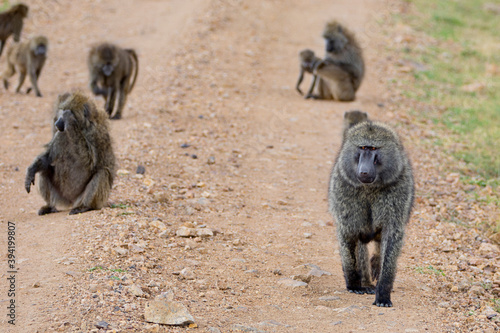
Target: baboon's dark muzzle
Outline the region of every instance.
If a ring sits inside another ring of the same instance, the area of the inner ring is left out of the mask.
[[[40,45],[36,47],[35,51],[35,55],[45,55],[46,53],[46,47],[44,45]]]
[[[375,169],[376,152],[369,150],[363,150],[360,155],[359,160],[357,174],[358,180],[363,183],[368,184],[373,183],[376,177],[376,167]]]
[[[64,121],[62,117],[63,116],[59,117],[57,121],[55,123],[56,128],[61,132],[63,132],[65,130],[65,126]]]
[[[114,69],[112,65],[105,65],[102,67],[102,71],[104,75],[108,77],[112,74]]]

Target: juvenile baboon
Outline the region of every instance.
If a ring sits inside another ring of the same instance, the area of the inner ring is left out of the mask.
[[[357,110],[351,110],[353,111],[348,111],[344,113],[344,127],[343,131],[345,136],[348,129],[359,123],[364,121],[368,121],[368,114],[364,112]]]
[[[326,55],[324,60],[318,64],[313,73],[319,77],[318,87],[316,95],[312,94],[315,81],[310,88],[311,93],[306,96],[306,98],[324,99],[330,99],[342,101],[351,101],[355,99],[355,94],[360,85],[364,75],[364,62],[361,49],[352,32],[335,21],[328,22],[323,33],[326,43]]]
[[[52,139],[46,146],[46,151],[36,157],[33,163],[28,167],[25,180],[25,187],[28,194],[35,179],[35,175],[39,173],[38,185],[39,191],[47,204],[39,209],[38,214],[42,215],[57,212],[57,207],[71,207],[70,215],[101,208],[106,204],[114,178],[115,160],[109,132],[109,122],[107,114],[103,111],[97,109],[94,103],[82,93],[62,94],[57,101],[58,107],[55,108],[57,113],[55,124],[57,129]]]
[[[112,115],[117,92],[119,91],[118,107],[115,114],[111,119],[120,119],[122,116],[122,111],[126,101],[127,94],[131,92],[135,84],[138,73],[138,58],[136,52],[132,49],[123,49],[109,43],[103,43],[91,48],[88,58],[88,65],[90,73],[90,88],[95,95],[103,95],[106,101],[105,108],[110,117]],[[131,82],[132,72],[135,73]]]
[[[0,13],[0,57],[4,47],[9,36],[13,34],[13,38],[15,42],[19,42],[23,26],[23,19],[27,17],[28,11],[28,7],[24,4],[20,3],[11,7],[9,10]]]
[[[5,89],[8,89],[9,84],[8,79],[12,77],[17,71],[19,74],[19,83],[16,89],[17,94],[19,92],[27,74],[28,74],[31,82],[31,87],[27,89],[27,93],[29,93],[33,87],[37,96],[42,98],[37,82],[46,59],[48,47],[48,39],[44,36],[36,36],[25,42],[13,44],[7,51],[7,68],[2,76]]]
[[[376,293],[375,305],[383,307],[392,307],[390,296],[396,273],[397,259],[403,244],[404,231],[409,219],[414,199],[414,184],[411,165],[398,136],[389,126],[371,121],[364,121],[347,130],[339,153],[332,171],[329,186],[329,208],[337,223],[337,234],[345,280],[348,291],[360,294]],[[375,241],[375,252],[371,262],[372,277],[377,280],[376,288],[371,283],[367,244],[371,241]]]
[[[299,53],[300,70],[300,74],[296,85],[296,89],[302,96],[303,94],[301,90],[300,85],[303,80],[305,72],[312,74],[317,65],[321,62],[321,59],[314,54],[313,50],[305,49]],[[313,75],[313,84],[310,86],[314,87],[314,83],[316,80],[316,75]],[[309,90],[308,95],[313,92]]]

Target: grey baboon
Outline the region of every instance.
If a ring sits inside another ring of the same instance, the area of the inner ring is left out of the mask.
[[[383,307],[393,306],[390,297],[396,273],[397,259],[402,248],[405,228],[410,216],[414,197],[414,184],[411,165],[398,136],[389,126],[371,121],[364,121],[347,130],[342,145],[331,174],[329,189],[329,208],[337,222],[337,233],[347,291],[358,293],[376,293],[375,305]],[[371,241],[375,241],[375,252],[371,262],[372,277],[378,281],[375,288],[371,283],[367,244]]]
[[[7,51],[7,68],[2,76],[5,89],[8,89],[9,84],[8,79],[12,77],[17,71],[19,75],[19,82],[15,92],[20,92],[21,87],[25,80],[26,74],[28,74],[31,82],[31,87],[26,90],[28,94],[33,88],[37,97],[43,97],[38,86],[38,79],[40,75],[46,59],[48,47],[48,39],[44,36],[36,36],[25,42],[13,44]]]
[[[62,94],[57,101],[58,107],[55,108],[57,112],[55,125],[57,129],[52,139],[46,146],[46,151],[39,155],[27,169],[25,181],[25,187],[28,193],[35,182],[35,175],[39,173],[38,182],[39,191],[47,204],[38,211],[39,215],[57,212],[57,207],[71,207],[70,215],[102,208],[107,202],[114,178],[115,160],[109,132],[109,122],[107,114],[103,111],[97,109],[94,103],[82,93]]]
[[[300,84],[302,83],[304,76],[305,72],[312,74],[314,70],[321,61],[321,59],[315,55],[313,51],[309,49],[305,49],[299,53],[300,70],[300,74],[296,85],[296,89],[302,96],[303,94],[300,88]],[[311,87],[314,87],[314,83],[316,80],[316,75],[313,75],[313,82]],[[311,89],[308,93],[308,95],[312,93]]]
[[[347,130],[359,123],[364,121],[368,121],[368,114],[362,111],[356,110],[352,110],[344,113],[344,135],[346,134]]]
[[[24,4],[20,3],[11,7],[9,10],[0,13],[0,57],[4,47],[9,36],[13,34],[13,38],[15,42],[19,42],[23,26],[23,19],[27,17],[28,11],[28,7]]]
[[[136,52],[132,49],[123,49],[115,45],[108,43],[103,43],[91,48],[88,58],[88,66],[90,73],[90,88],[95,95],[101,95],[106,99],[105,109],[111,118],[113,112],[116,96],[119,91],[118,106],[116,112],[112,119],[120,119],[122,116],[122,111],[126,101],[127,96],[133,89],[138,73],[138,58]]]
[[[316,95],[312,94],[314,87],[314,81],[310,89],[311,93],[306,96],[306,98],[324,99],[330,99],[342,101],[351,101],[355,99],[355,94],[360,85],[364,75],[364,62],[361,48],[355,38],[354,34],[336,21],[328,22],[323,33],[326,43],[326,55],[324,60],[315,67],[314,74],[319,77],[318,87]]]

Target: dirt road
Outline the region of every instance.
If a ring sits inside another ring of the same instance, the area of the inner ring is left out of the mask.
[[[388,120],[378,103],[385,103],[378,59],[382,50],[373,13],[383,13],[386,5],[381,1],[330,1],[322,0],[232,1],[200,0],[195,1],[117,0],[79,2],[27,1],[31,9],[24,36],[42,33],[50,37],[50,57],[40,82],[43,99],[2,91],[0,109],[1,230],[0,249],[6,249],[7,220],[17,223],[16,327],[7,324],[6,267],[2,266],[0,325],[3,332],[97,331],[96,322],[105,321],[118,332],[165,330],[143,321],[144,304],[163,291],[173,290],[176,300],[188,307],[200,331],[217,332],[245,331],[250,332],[438,332],[439,322],[431,289],[420,280],[407,256],[420,251],[414,223],[410,226],[393,293],[394,308],[382,309],[372,306],[373,296],[351,295],[345,290],[332,220],[327,212],[326,191],[329,171],[341,138],[341,117],[347,109],[363,109],[376,119]],[[124,111],[124,119],[111,124],[120,171],[110,201],[119,207],[69,217],[66,212],[40,217],[35,214],[43,202],[36,193],[26,194],[23,188],[24,170],[50,138],[50,108],[58,93],[78,88],[88,92],[86,60],[89,44],[106,39],[137,50],[140,58],[139,80]],[[366,53],[367,75],[354,103],[305,101],[293,88],[298,74],[297,52],[308,47],[323,55],[322,27],[329,18],[340,18],[356,32]],[[307,287],[290,288],[278,283],[281,279],[307,272],[313,264],[332,274],[313,278]],[[174,232],[187,223],[219,231],[214,237],[189,239],[176,237]],[[145,176],[134,175],[138,164],[146,166]],[[132,284],[144,292],[138,297],[129,291]],[[169,332],[191,330],[187,328],[168,328]],[[128,250],[121,256],[116,248]]]

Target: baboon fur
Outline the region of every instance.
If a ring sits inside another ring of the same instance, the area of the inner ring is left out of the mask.
[[[344,113],[344,117],[343,128],[344,135],[346,134],[347,130],[351,128],[357,124],[364,121],[368,121],[368,114],[362,111],[356,110],[352,110]]]
[[[123,49],[115,45],[108,43],[102,43],[91,48],[88,57],[88,66],[90,74],[90,88],[95,95],[101,95],[106,99],[105,109],[111,118],[113,112],[115,100],[118,92],[119,93],[117,110],[112,119],[121,119],[123,108],[125,104],[127,96],[132,90],[135,84],[138,73],[138,58],[136,52],[132,49]]]
[[[28,7],[24,4],[20,3],[11,7],[9,10],[0,13],[0,57],[4,47],[9,36],[13,34],[13,38],[15,42],[19,42],[23,26],[23,20],[28,14]]]
[[[399,138],[395,131],[385,124],[365,120],[346,131],[341,148],[332,170],[329,186],[329,208],[336,221],[337,234],[347,291],[358,293],[376,293],[374,305],[385,307],[393,306],[390,297],[396,273],[397,260],[403,244],[405,227],[409,220],[414,198],[414,184],[411,165]],[[367,160],[361,160],[365,153],[370,156],[372,163],[366,166],[372,168],[374,177],[371,182],[362,180],[365,175],[360,166]],[[370,267],[367,244],[371,241],[375,241],[375,250]],[[377,280],[376,288],[372,285],[371,279]]]
[[[46,150],[36,158],[27,170],[25,182],[26,191],[30,193],[31,185],[35,183],[35,176],[38,172],[38,184],[39,192],[47,204],[40,209],[38,213],[40,215],[56,212],[58,207],[71,207],[70,215],[102,208],[107,202],[115,174],[115,156],[112,149],[108,116],[104,111],[98,110],[93,102],[86,96],[78,92],[59,96],[57,101],[58,105],[55,125],[57,129],[52,139],[46,146]]]
[[[300,84],[302,83],[304,76],[305,72],[312,74],[314,70],[317,66],[322,60],[321,58],[317,57],[313,51],[309,49],[304,49],[299,54],[300,72],[298,80],[296,85],[296,89],[302,96],[303,94],[300,88]],[[313,83],[310,87],[314,87],[314,83],[317,77],[315,74],[313,78]],[[307,95],[311,94],[313,90],[310,90]]]
[[[326,54],[324,59],[316,68],[314,72],[319,78],[317,95],[310,94],[305,98],[326,99],[331,99],[341,101],[353,101],[364,76],[365,67],[361,48],[352,32],[336,21],[331,21],[326,24],[323,34],[326,44]]]
[[[38,86],[38,79],[40,75],[46,59],[48,47],[48,39],[44,36],[36,36],[25,42],[13,44],[7,51],[7,68],[2,75],[5,89],[8,89],[9,85],[8,79],[12,77],[17,71],[19,75],[19,82],[15,92],[19,93],[27,74],[29,75],[30,81],[32,86],[26,90],[28,94],[33,88],[37,97],[43,97]]]

